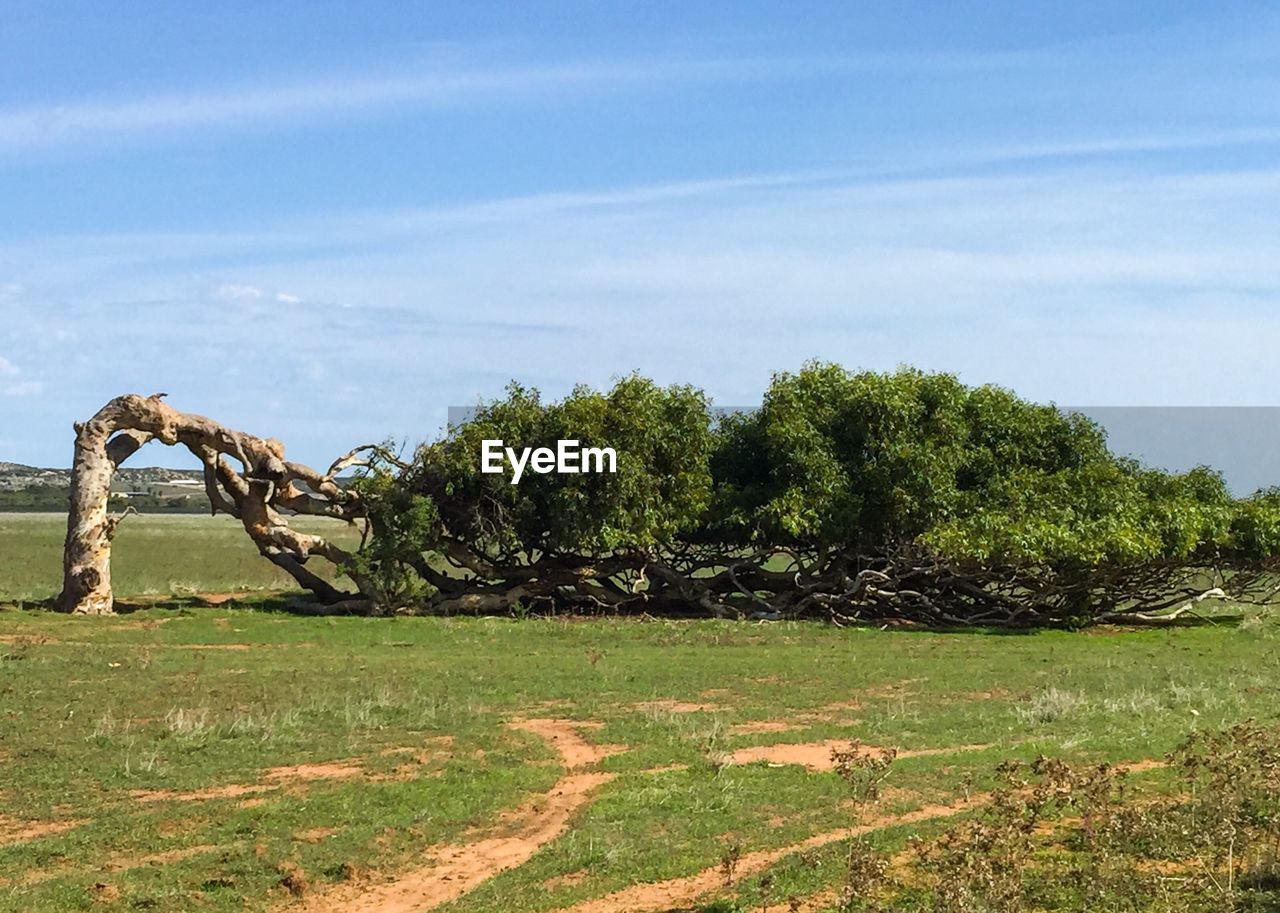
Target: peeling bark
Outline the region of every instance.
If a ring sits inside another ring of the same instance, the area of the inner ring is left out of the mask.
[[[360,447],[322,474],[308,466],[286,461],[283,443],[231,430],[203,416],[179,412],[163,402],[160,396],[144,397],[132,394],[114,398],[87,422],[77,424],[63,569],[64,583],[56,607],[68,613],[100,615],[113,613],[110,559],[112,538],[123,515],[111,516],[108,507],[111,481],[118,466],[149,440],[187,447],[204,465],[205,486],[213,514],[224,512],[239,519],[261,553],[326,604],[371,597],[370,589],[352,566],[352,555],[322,537],[290,528],[282,510],[354,521],[365,516],[358,497],[335,483],[333,474],[352,463]],[[320,557],[345,571],[357,583],[358,593],[342,592],[305,566],[311,557]]]

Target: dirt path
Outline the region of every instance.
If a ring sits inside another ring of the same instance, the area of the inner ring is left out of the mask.
[[[599,728],[600,724],[559,719],[529,719],[510,724],[512,728],[532,733],[550,743],[561,756],[561,761],[565,767],[572,768],[590,765],[626,750],[626,746],[610,745],[599,745],[588,741],[582,737],[580,730]]]
[[[75,828],[85,822],[78,820],[48,821],[23,821],[0,814],[0,847],[27,842]]]
[[[613,774],[580,770],[622,749],[616,746],[595,746],[580,735],[582,724],[567,720],[541,719],[512,723],[512,727],[537,734],[555,746],[567,771],[546,794],[534,798],[503,817],[501,823],[510,833],[505,836],[481,837],[471,842],[438,846],[428,851],[432,864],[403,875],[388,883],[342,885],[310,896],[295,909],[309,913],[421,913],[458,898],[500,872],[522,864],[565,831],[573,815],[587,803],[592,792],[613,778]]]
[[[730,755],[730,763],[743,764],[762,761],[774,764],[791,764],[803,766],[814,771],[831,771],[836,767],[832,751],[849,749],[850,740],[833,739],[820,742],[806,743],[782,743],[750,747],[737,750]],[[933,756],[987,750],[992,745],[977,744],[928,749],[897,750],[896,758],[904,758]],[[864,752],[873,753],[883,750],[873,746],[863,746]]]
[[[184,801],[194,802],[250,796],[313,781],[337,779],[351,779],[363,776],[365,772],[356,760],[306,764],[268,769],[263,774],[263,782],[248,784],[233,784],[189,790],[149,789],[130,790],[129,797],[137,802]]]
[[[655,913],[687,906],[724,886],[723,868],[718,865],[692,875],[653,883],[634,885],[599,898],[590,899],[563,910],[558,913]],[[735,879],[764,870],[787,856],[882,828],[953,816],[977,807],[986,801],[987,796],[974,796],[967,800],[947,805],[929,806],[897,816],[874,820],[859,826],[821,833],[794,844],[774,849],[756,851],[744,854],[734,866]]]

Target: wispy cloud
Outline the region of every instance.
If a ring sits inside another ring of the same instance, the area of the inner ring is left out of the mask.
[[[456,104],[462,98],[589,80],[589,70],[557,68],[468,72],[431,71],[400,75],[333,77],[283,84],[195,89],[184,93],[165,93],[130,99],[98,99],[73,103],[41,105],[0,111],[0,147],[31,146],[98,135],[235,124],[243,126],[289,118],[303,118],[403,104]]]
[[[1273,354],[1280,337],[1280,271],[1270,242],[1280,228],[1280,170],[1149,172],[1137,166],[1048,162],[1035,171],[880,177],[851,172],[793,172],[476,201],[472,205],[343,214],[284,221],[270,231],[61,237],[0,247],[0,273],[25,285],[22,320],[0,325],[0,350],[31,364],[58,363],[60,383],[39,400],[13,377],[7,407],[55,443],[67,423],[124,390],[171,390],[175,402],[287,440],[300,456],[320,463],[358,439],[429,436],[443,424],[443,408],[498,394],[503,380],[515,376],[559,393],[577,381],[601,384],[628,370],[704,385],[722,402],[745,405],[759,396],[771,369],[794,367],[811,356],[882,369],[904,362],[959,371],[969,381],[1006,383],[1033,397],[1080,403],[1265,403],[1280,380]],[[286,346],[272,328],[291,327]]]
[[[21,397],[38,395],[43,391],[44,387],[43,383],[32,381],[24,381],[3,386],[0,390],[6,397]]]
[[[953,150],[947,155],[932,158],[936,166],[962,167],[1024,162],[1034,162],[1052,159],[1092,159],[1146,153],[1159,153],[1280,144],[1280,127],[1255,126],[1235,128],[1207,128],[1178,131],[1154,132],[1148,131],[1106,135],[1058,141],[1020,142]],[[930,159],[921,158],[912,163],[917,167],[928,167]]]
[[[1115,49],[1105,44],[1099,47],[972,51],[786,55],[727,53],[716,57],[684,53],[616,54],[576,59],[530,59],[519,63],[485,61],[483,50],[453,50],[412,61],[206,85],[130,96],[85,96],[0,108],[0,152],[123,137],[154,139],[169,132],[221,127],[247,129],[287,127],[319,120],[368,116],[407,108],[445,110],[539,98],[559,101],[576,94],[610,92],[638,86],[796,81],[856,84],[868,77],[982,79],[990,73],[1075,72],[1086,79],[1102,65],[1115,66]],[[1008,144],[979,154],[980,159],[1051,157],[1274,142],[1280,139],[1280,127],[1250,125],[1191,133],[1138,133],[1126,137]]]
[[[775,58],[700,58],[660,56],[539,62],[516,65],[469,65],[452,62],[403,67],[392,70],[318,74],[310,78],[252,84],[207,87],[128,98],[95,98],[0,109],[0,149],[31,147],[102,136],[152,133],[156,131],[226,126],[282,125],[326,117],[374,113],[404,106],[441,109],[580,91],[596,92],[632,85],[661,83],[679,80],[755,80],[790,73],[807,74],[835,69],[883,68],[889,57],[858,60]],[[959,59],[948,65],[964,65]]]
[[[198,272],[210,259],[288,262],[312,257],[317,249],[329,250],[328,261],[341,260],[349,250],[396,252],[398,243],[412,244],[428,237],[456,238],[470,233],[567,223],[582,219],[626,219],[654,212],[663,218],[749,209],[759,219],[767,210],[785,219],[789,213],[808,207],[828,214],[877,209],[882,232],[899,224],[914,226],[917,211],[927,209],[965,219],[985,212],[987,218],[1049,220],[1102,220],[1127,225],[1163,210],[1198,224],[1221,217],[1224,227],[1242,216],[1192,204],[1208,200],[1242,206],[1280,192],[1280,169],[1262,168],[1215,171],[1153,170],[1112,163],[1105,156],[1113,149],[1177,150],[1215,142],[1245,141],[1241,134],[1229,131],[1220,134],[1186,133],[1139,138],[1105,137],[1086,142],[964,149],[901,161],[892,167],[854,167],[792,170],[632,185],[595,190],[544,192],[416,208],[359,210],[273,222],[241,230],[52,235],[0,245],[0,269],[38,278],[44,265],[70,282],[92,275],[97,281],[114,272],[130,276],[136,292],[137,267],[162,261]],[[219,281],[211,293],[221,299],[273,297],[282,302],[301,297],[295,289],[268,290],[247,282]],[[1038,169],[1025,173],[987,167],[1026,162]],[[926,253],[935,225],[918,234],[917,248]],[[15,297],[34,282],[9,283]],[[1153,238],[1174,229],[1175,225],[1162,225]],[[1174,263],[1174,278],[1186,268]],[[1262,143],[1261,132],[1249,136]]]

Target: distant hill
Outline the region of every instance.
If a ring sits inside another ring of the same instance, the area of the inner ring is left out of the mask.
[[[71,474],[70,469],[39,468],[0,460],[0,491],[39,486],[69,487]],[[202,483],[202,473],[198,470],[183,470],[155,467],[127,468],[116,470],[113,490],[138,489],[151,485],[164,485],[178,481]]]
[[[202,512],[208,509],[201,470],[180,470],[157,467],[120,468],[115,474],[112,486],[113,496],[143,512]],[[41,468],[0,460],[0,511],[66,511],[71,475],[70,469]]]

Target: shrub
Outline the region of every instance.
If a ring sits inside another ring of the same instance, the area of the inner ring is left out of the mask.
[[[1280,894],[1280,730],[1247,723],[1220,731],[1193,734],[1167,758],[1182,777],[1157,794],[1133,788],[1123,765],[1075,765],[1042,756],[1029,764],[1006,760],[995,769],[996,785],[974,813],[932,837],[918,837],[888,867],[885,855],[867,836],[853,838],[841,894],[841,910],[928,910],[945,913],[1051,910],[1180,911],[1275,910]],[[841,767],[859,814],[876,800],[864,766]],[[876,783],[889,772],[879,762],[873,771]],[[859,757],[856,744],[845,757]]]

